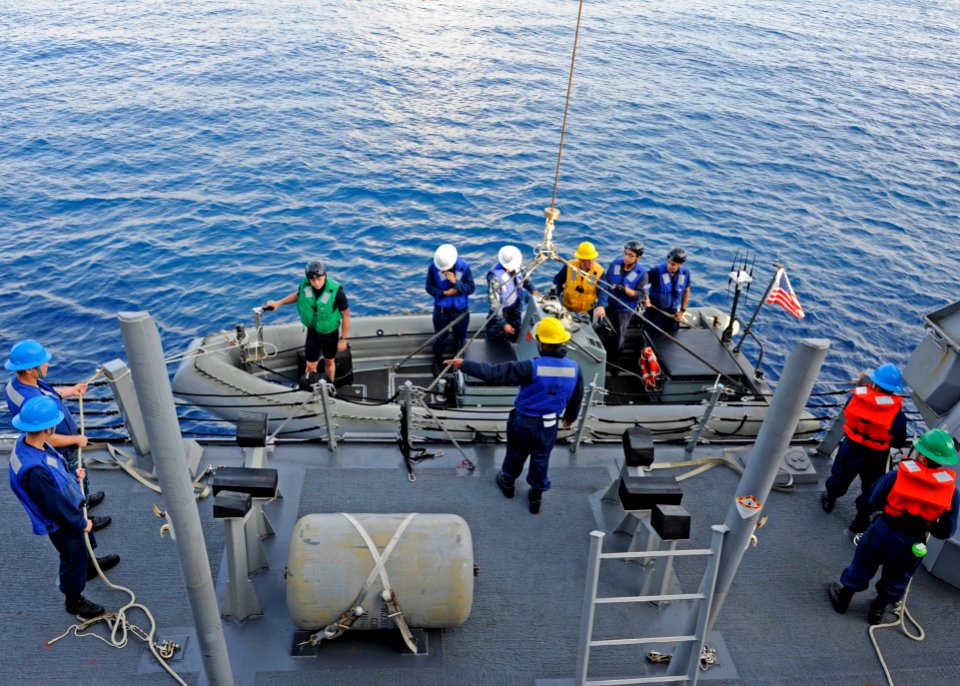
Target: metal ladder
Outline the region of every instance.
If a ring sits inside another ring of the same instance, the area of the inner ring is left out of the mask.
[[[633,684],[696,683],[701,655],[706,637],[707,625],[712,605],[718,567],[724,536],[730,530],[724,525],[712,525],[713,536],[710,548],[612,553],[602,553],[604,532],[592,531],[586,587],[575,683],[581,686],[621,686]],[[601,559],[670,558],[680,556],[709,556],[709,560],[698,593],[664,594],[597,598],[597,593]],[[601,640],[593,640],[594,613],[596,604],[617,604],[647,602],[675,601],[688,600],[698,602],[696,627],[694,634]],[[678,676],[663,675],[632,678],[588,680],[589,655],[592,647],[634,645],[654,643],[671,643],[690,642],[695,644],[686,673]]]

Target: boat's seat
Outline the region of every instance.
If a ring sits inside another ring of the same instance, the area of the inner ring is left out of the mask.
[[[505,341],[491,341],[484,338],[478,338],[467,348],[464,354],[465,359],[480,363],[495,364],[518,360],[515,344]],[[464,374],[465,382],[469,385],[491,385],[478,378]]]

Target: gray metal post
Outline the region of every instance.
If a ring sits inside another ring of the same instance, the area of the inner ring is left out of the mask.
[[[576,453],[581,443],[587,417],[595,395],[597,390],[596,382],[591,382],[589,385],[586,401],[583,408],[583,411],[578,422],[573,445],[571,451]]]
[[[112,390],[116,401],[124,420],[124,423],[131,441],[137,453],[137,466],[147,472],[153,472],[154,468],[153,459],[150,455],[150,446],[129,368],[122,360],[116,359],[106,363],[103,367],[103,372]]]
[[[329,398],[327,390],[328,382],[322,377],[317,386],[323,410],[327,433],[328,445],[330,452],[335,452],[337,448],[337,439],[334,425],[329,406]]]
[[[579,640],[575,684],[581,685],[586,682],[589,663],[590,644],[592,639],[596,595],[597,591],[601,559],[602,546],[604,538],[604,533],[596,530],[590,533],[590,545],[585,593],[582,608],[580,642]]]
[[[791,352],[752,451],[729,508],[725,523],[729,529],[718,566],[715,598],[706,629],[708,634],[722,606],[754,530],[760,508],[743,515],[736,498],[751,497],[762,505],[766,502],[779,468],[781,457],[788,447],[829,347],[829,341],[822,339],[804,339]],[[678,649],[668,673],[677,674],[674,669],[687,662],[689,646],[685,644]],[[691,624],[687,632],[692,632],[696,627]]]
[[[182,572],[190,603],[206,677],[213,686],[230,686],[234,683],[209,562],[204,544],[203,531],[187,464],[184,443],[181,435],[159,333],[153,320],[147,312],[119,313],[120,326],[138,398],[170,521],[177,533],[176,544]]]
[[[244,531],[248,528],[245,523],[249,518],[249,512],[247,517],[232,517],[223,519],[226,532],[226,541],[228,569],[228,578],[223,601],[223,615],[242,622],[254,615],[261,615],[262,611],[252,583],[248,577],[250,565]]]
[[[701,418],[687,442],[684,451],[687,456],[691,456],[698,443],[701,436],[705,430],[713,411],[724,388],[725,387],[717,381],[712,389],[711,395],[707,405]]]

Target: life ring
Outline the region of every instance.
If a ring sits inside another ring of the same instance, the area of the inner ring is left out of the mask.
[[[649,391],[655,390],[657,382],[661,370],[655,353],[652,347],[646,346],[642,351],[639,361],[639,365],[645,388]]]

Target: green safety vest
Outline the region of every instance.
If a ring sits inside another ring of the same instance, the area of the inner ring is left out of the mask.
[[[342,286],[328,275],[323,290],[318,294],[306,278],[301,281],[298,292],[297,306],[301,321],[308,329],[312,329],[321,334],[330,334],[338,329],[342,318],[340,310],[335,308],[335,301],[337,293]]]

